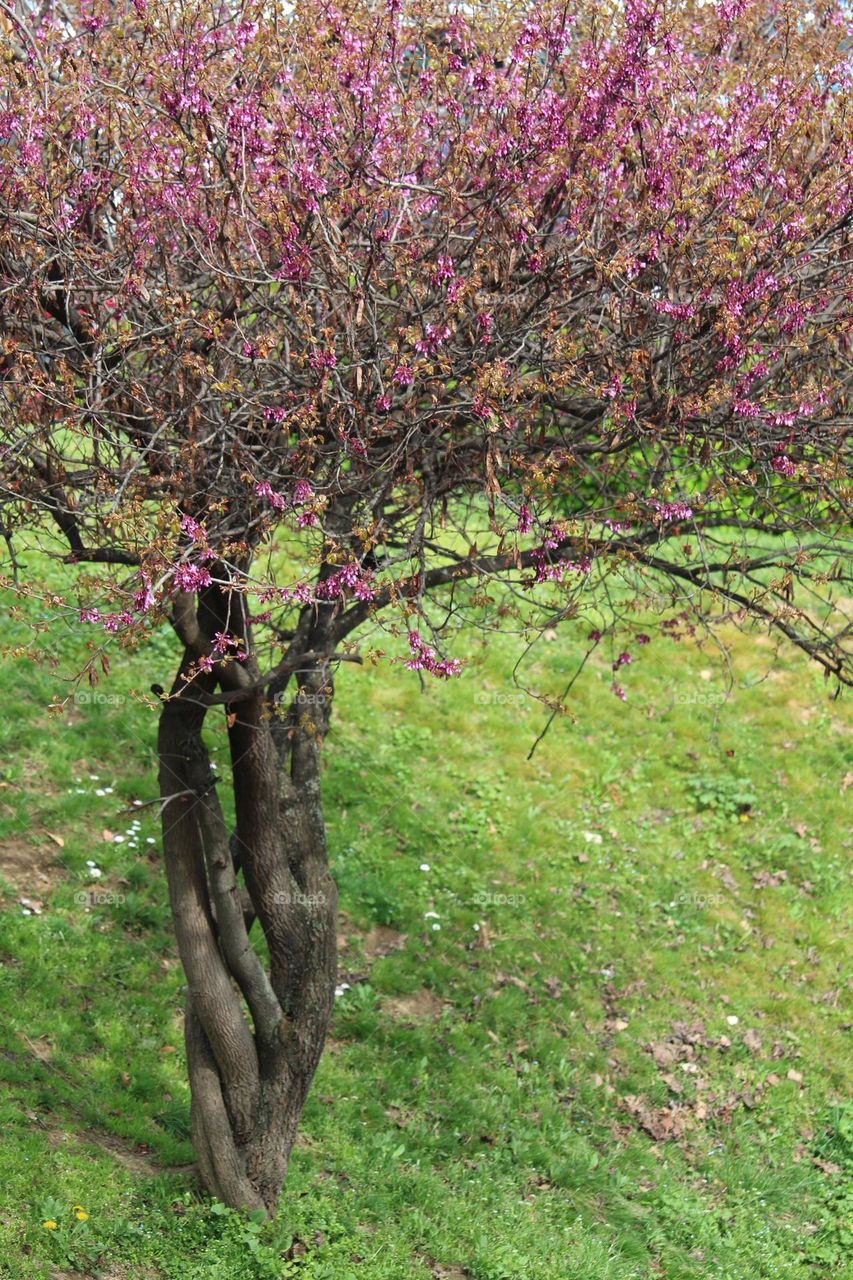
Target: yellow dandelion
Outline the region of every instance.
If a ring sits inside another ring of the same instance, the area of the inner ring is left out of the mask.
[[[57,1222],[52,1219],[48,1219],[43,1222],[43,1228],[50,1230],[53,1230],[57,1228]]]
[[[87,1220],[89,1216],[87,1212],[80,1206],[74,1206],[75,1217],[81,1222]]]

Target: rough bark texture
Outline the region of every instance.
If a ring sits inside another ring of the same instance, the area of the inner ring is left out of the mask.
[[[227,1204],[274,1214],[307,1092],[321,1055],[334,1000],[336,890],[328,871],[320,786],[320,745],[327,727],[332,692],[328,659],[333,641],[330,620],[315,608],[307,611],[291,648],[293,675],[283,674],[275,687],[259,688],[249,629],[242,621],[242,599],[217,586],[201,594],[197,605],[189,598],[177,600],[173,623],[185,646],[183,660],[161,714],[158,744],[165,858],[176,938],[187,981],[186,1044],[192,1099],[192,1134],[202,1180],[209,1191]],[[235,700],[226,706],[236,817],[235,831],[227,831],[202,730],[216,703],[218,686]],[[215,654],[212,639],[223,630],[244,640],[246,661]],[[249,931],[255,918],[264,932],[271,956],[267,973],[250,942]],[[294,682],[286,715],[276,715],[290,679]],[[199,668],[199,659],[214,658],[210,671]],[[300,653],[313,655],[301,666]]]

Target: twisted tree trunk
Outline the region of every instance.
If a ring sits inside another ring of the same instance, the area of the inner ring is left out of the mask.
[[[201,595],[196,609],[189,597],[178,601],[173,621],[186,646],[182,663],[162,710],[158,739],[164,851],[177,944],[187,981],[185,1034],[191,1093],[192,1136],[201,1177],[208,1190],[225,1203],[274,1214],[307,1092],[321,1055],[334,1000],[336,889],[328,871],[320,786],[320,744],[327,728],[332,689],[328,673],[328,620],[315,610],[306,614],[291,665],[295,687],[285,717],[276,717],[274,702],[289,681],[286,674],[275,688],[258,686],[249,628],[242,621],[243,599],[213,587]],[[225,702],[237,825],[229,836],[201,730],[216,701]],[[212,645],[216,633],[226,631],[244,641],[246,662],[225,661]],[[256,918],[263,930],[271,957],[268,973],[250,942],[249,932]],[[213,657],[211,671],[200,669],[198,660]],[[300,651],[312,655],[300,666]]]

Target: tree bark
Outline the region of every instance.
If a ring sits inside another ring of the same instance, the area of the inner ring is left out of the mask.
[[[186,599],[177,602],[173,622],[185,645],[183,659],[161,713],[158,742],[164,850],[176,939],[187,982],[185,1037],[191,1092],[192,1135],[201,1178],[208,1191],[229,1206],[275,1212],[308,1089],[321,1055],[333,1006],[336,975],[336,889],[328,871],[320,786],[320,746],[327,727],[332,693],[327,662],[317,645],[332,634],[327,620],[309,612],[299,630],[302,651],[313,655],[294,677],[294,687],[285,717],[274,714],[288,677],[274,690],[252,692],[226,716],[237,826],[228,834],[202,733],[214,689],[249,688],[258,677],[249,628],[242,620],[242,598],[218,587],[201,594],[196,608]],[[216,654],[212,638],[224,631],[243,640],[245,663]],[[255,917],[264,931],[270,958],[268,973],[251,943],[248,932]]]

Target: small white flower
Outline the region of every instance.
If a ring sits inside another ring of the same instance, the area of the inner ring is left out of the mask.
[[[112,787],[108,787],[104,789],[104,794],[113,794],[113,789]]]
[[[155,839],[151,837],[147,837],[145,842],[149,845],[151,845],[155,844]]]
[[[91,867],[89,870],[90,877],[95,878],[100,878],[102,874],[101,868],[95,867]]]
[[[476,922],[473,926],[473,930],[479,932],[480,930],[480,924]]]
[[[96,789],[95,794],[99,797],[103,797],[106,793],[104,789]]]
[[[99,781],[100,779],[98,775],[88,775],[90,781]]]
[[[433,911],[429,911],[424,914],[424,919],[439,919],[439,914]]]
[[[344,992],[350,989],[350,984],[346,983],[343,983],[335,987],[335,996],[338,997],[342,996]]]
[[[738,1025],[739,1021],[738,1016],[734,1015],[728,1015],[726,1019],[728,1025],[733,1026]]]
[[[23,908],[21,913],[25,916],[30,916],[32,913],[30,909],[28,908]]]
[[[602,836],[598,833],[594,832],[584,831],[583,834],[585,840],[589,843],[593,843],[597,845],[602,845]]]
[[[124,843],[124,836],[118,834],[113,836],[113,843]]]
[[[438,931],[441,929],[441,925],[438,923],[433,923],[431,927],[433,931]]]
[[[430,865],[426,863],[421,863],[419,869],[423,872],[430,872]]]

